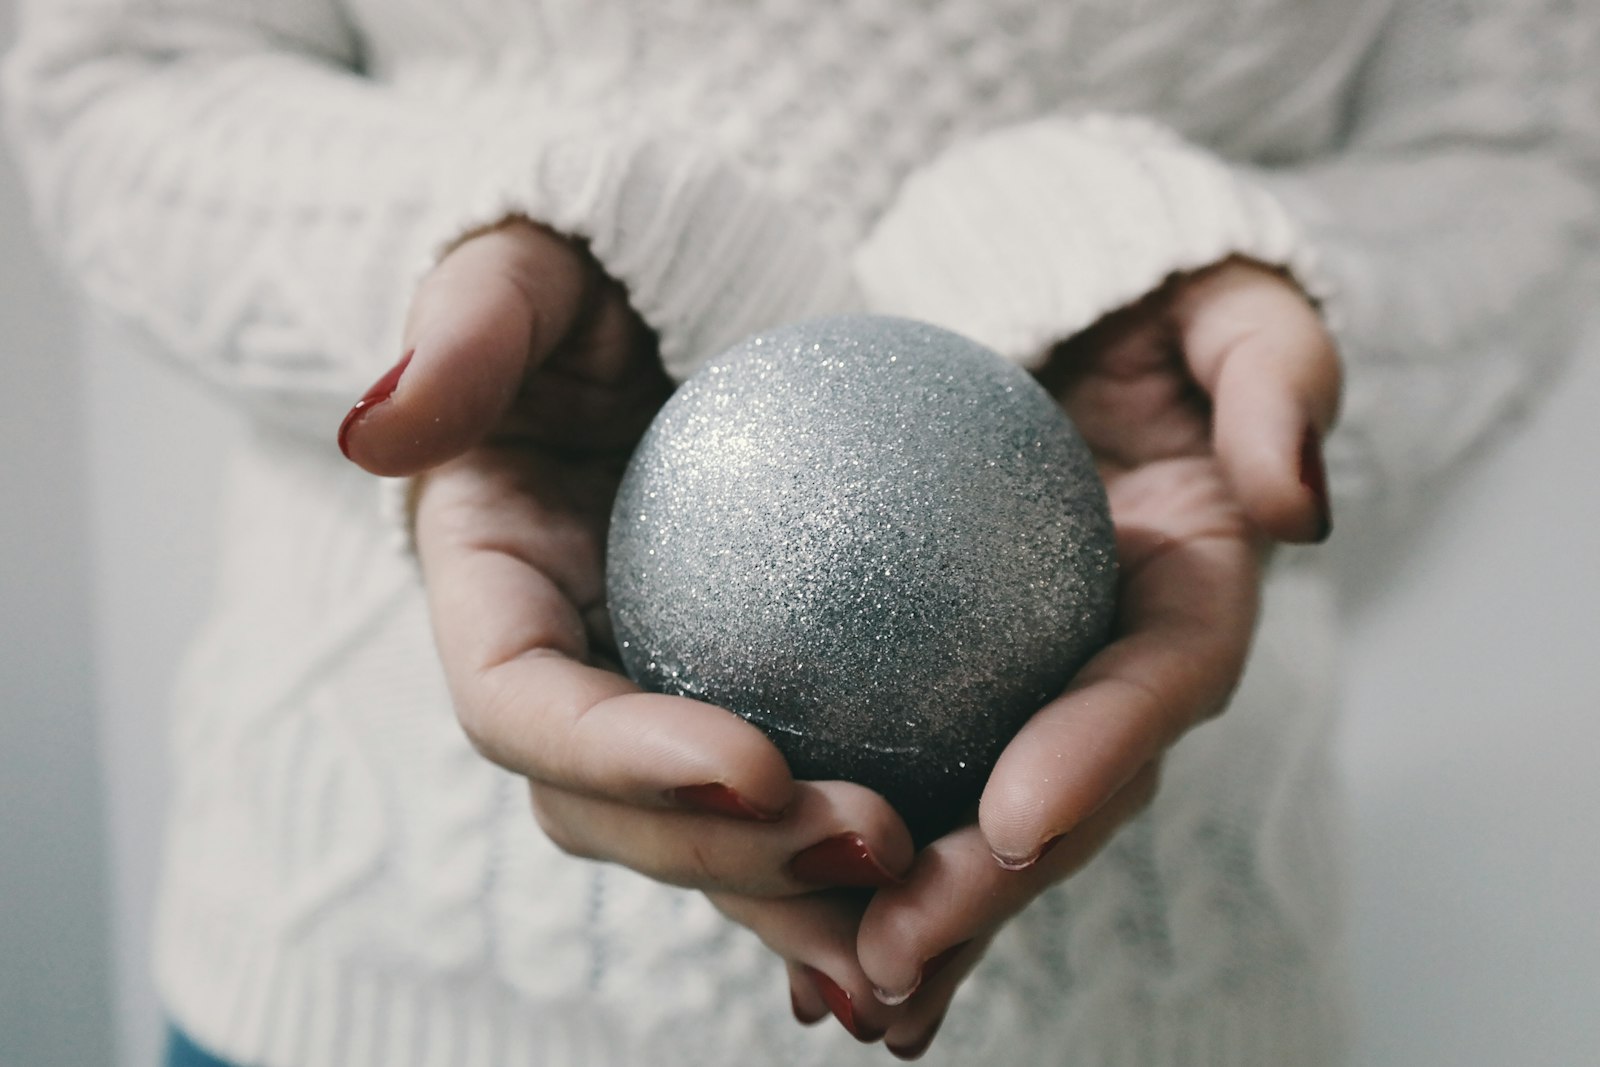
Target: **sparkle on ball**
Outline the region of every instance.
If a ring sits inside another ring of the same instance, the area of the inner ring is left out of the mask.
[[[708,701],[746,717],[773,738],[798,779],[852,779],[884,794],[923,842],[968,815],[999,752],[1030,715],[1056,695],[1109,634],[1117,566],[1105,493],[1086,445],[1055,402],[1026,372],[961,336],[907,319],[849,316],[802,323],[749,339],[702,369],[671,398],[643,438],[619,489],[608,540],[608,597],[624,668],[644,688]]]

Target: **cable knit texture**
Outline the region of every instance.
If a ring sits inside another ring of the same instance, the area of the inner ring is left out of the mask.
[[[801,0],[23,0],[23,43],[6,65],[7,120],[33,182],[40,225],[91,299],[251,413],[255,432],[230,467],[218,606],[188,662],[176,701],[174,806],[156,964],[169,1009],[205,1045],[261,1067],[371,1067],[882,1062],[831,1026],[803,1032],[789,1020],[781,965],[697,896],[563,856],[536,831],[520,783],[480,761],[458,731],[433,655],[420,591],[365,478],[340,460],[331,438],[343,410],[393,359],[411,285],[442,246],[513,213],[585,238],[660,336],[668,368],[679,377],[739,335],[811,314],[865,306],[941,321],[1025,361],[1177,272],[1240,253],[1286,267],[1328,308],[1350,367],[1345,423],[1328,447],[1342,520],[1360,503],[1390,507],[1477,444],[1554,374],[1593,297],[1600,180],[1600,15],[1586,0],[1062,0],[873,0],[829,5]],[[1326,744],[1333,687],[1328,594],[1313,564],[1290,552],[1268,591],[1260,641],[1233,709],[1173,751],[1157,803],[1086,870],[1013,921],[963,990],[929,1062],[1308,1067],[1337,1062],[1341,1027],[1337,844]]]

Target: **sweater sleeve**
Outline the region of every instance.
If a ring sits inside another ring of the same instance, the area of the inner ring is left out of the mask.
[[[1600,12],[1557,0],[1400,0],[1353,87],[1349,130],[1336,151],[1303,163],[1268,168],[1230,162],[1145,120],[1094,115],[1057,117],[991,132],[957,146],[911,178],[857,255],[857,271],[873,307],[927,318],[965,332],[1024,362],[1041,359],[1049,346],[1154,288],[1165,276],[1239,254],[1287,267],[1326,309],[1348,366],[1344,416],[1327,449],[1334,494],[1386,511],[1477,443],[1554,373],[1578,339],[1595,303],[1600,190]]]
[[[585,240],[659,335],[664,359],[677,376],[734,339],[776,322],[851,304],[854,289],[844,255],[825,246],[806,223],[690,132],[631,124],[627,116],[582,114],[533,88],[491,89],[444,104],[364,75],[360,41],[336,0],[183,0],[24,0],[21,42],[4,69],[8,124],[34,195],[40,227],[94,304],[252,410],[327,438],[352,399],[398,357],[399,332],[413,284],[441,248],[480,226],[521,214]]]

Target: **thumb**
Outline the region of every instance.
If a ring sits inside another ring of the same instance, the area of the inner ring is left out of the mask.
[[[340,427],[338,438],[346,457],[373,474],[389,476],[413,475],[458,455],[483,440],[510,408],[527,373],[546,359],[573,329],[593,276],[583,252],[556,234],[526,221],[514,221],[472,237],[455,248],[422,281],[413,300],[405,333],[405,356],[356,403]]]
[[[1323,540],[1332,528],[1320,443],[1337,414],[1341,375],[1339,358],[1333,341],[1315,309],[1296,285],[1274,270],[1245,261],[1233,260],[1189,279],[1175,296],[1173,313],[1193,375],[1212,399],[1214,448],[1236,496],[1254,523],[1266,534],[1280,541],[1301,542]]]

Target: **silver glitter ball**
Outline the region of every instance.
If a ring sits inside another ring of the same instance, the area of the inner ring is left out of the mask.
[[[800,779],[856,781],[885,795],[922,843],[968,818],[997,757],[1024,721],[1056,695],[1108,635],[1115,607],[1116,563],[1107,499],[1089,450],[1061,408],[1029,374],[962,336],[921,323],[884,317],[848,316],[800,323],[751,338],[704,367],[675,393],[646,432],[622,481],[611,520],[607,567],[609,607],[624,668],[645,689],[695,698],[730,709],[768,733]]]

